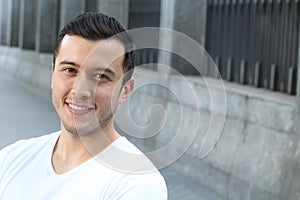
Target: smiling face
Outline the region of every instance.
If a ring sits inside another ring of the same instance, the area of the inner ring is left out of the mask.
[[[73,134],[88,134],[100,127],[104,132],[113,130],[113,116],[118,104],[126,100],[133,88],[134,83],[132,79],[122,86],[122,79],[124,75],[123,64],[125,50],[123,44],[117,40],[111,39],[93,41],[85,39],[79,36],[74,36],[66,35],[62,41],[53,67],[52,82],[52,100],[55,108],[61,120],[62,131],[66,131]]]

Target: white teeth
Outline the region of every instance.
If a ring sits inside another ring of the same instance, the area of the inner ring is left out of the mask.
[[[69,104],[69,105],[72,109],[80,111],[87,110],[89,109],[86,107],[77,106],[72,104]]]

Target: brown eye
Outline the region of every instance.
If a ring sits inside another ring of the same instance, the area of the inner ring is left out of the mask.
[[[76,70],[72,68],[66,68],[63,70],[69,73],[76,73]]]
[[[103,79],[109,80],[109,77],[107,75],[100,73],[98,74],[96,74],[96,78],[104,80]]]

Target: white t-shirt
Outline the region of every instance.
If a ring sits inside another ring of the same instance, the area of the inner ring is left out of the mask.
[[[51,134],[26,140],[19,141],[5,148],[0,151],[0,200],[19,200],[23,199],[38,200],[115,200],[119,199],[138,200],[167,200],[167,191],[165,181],[159,172],[150,164],[144,160],[146,164],[136,165],[137,161],[140,163],[141,157],[131,156],[138,155],[146,158],[136,147],[125,138],[121,137],[114,142],[97,156],[88,160],[75,168],[63,174],[58,174],[54,171],[51,160],[53,149],[61,132],[56,132]],[[125,151],[130,153],[129,159],[131,164],[122,165],[121,162],[128,162],[126,154],[122,155],[123,159],[120,160],[115,154],[120,152],[120,150]],[[114,155],[119,159],[111,159]]]

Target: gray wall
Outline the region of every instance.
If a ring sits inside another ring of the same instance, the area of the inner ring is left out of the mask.
[[[115,17],[115,18],[119,20],[124,27],[128,27],[128,22],[129,0],[98,0],[99,11]]]
[[[224,127],[219,140],[212,152],[207,156],[201,159],[199,157],[200,148],[211,122],[212,112],[211,98],[218,98],[218,93],[222,92],[219,82],[210,78],[205,78],[206,82],[200,78],[188,77],[187,80],[175,75],[171,75],[167,88],[173,92],[167,92],[164,87],[155,87],[151,84],[147,84],[133,93],[133,97],[129,102],[130,118],[126,109],[121,107],[119,111],[122,117],[117,124],[125,130],[135,130],[128,125],[128,120],[133,119],[139,126],[146,126],[149,122],[149,116],[154,115],[151,111],[154,105],[160,104],[167,114],[167,118],[156,138],[140,139],[132,139],[146,152],[155,151],[166,145],[174,138],[178,128],[178,124],[182,123],[185,131],[181,139],[188,139],[194,130],[193,121],[198,118],[199,114],[195,105],[188,94],[185,86],[187,81],[191,84],[191,88],[196,94],[200,109],[199,127],[196,135],[188,150],[170,166],[175,170],[227,199],[299,199],[300,173],[299,166],[300,154],[298,119],[298,98],[225,82],[227,109]],[[158,83],[159,73],[145,70],[137,70],[135,74],[138,86],[146,83]],[[180,151],[182,143],[177,142],[167,154],[161,155],[160,159],[167,159]],[[178,102],[178,98],[174,98],[174,94],[178,97],[185,97],[183,101]],[[189,112],[181,115],[179,107]],[[206,84],[210,84],[211,88],[209,95]]]
[[[298,118],[299,114],[297,98],[281,94],[253,88],[232,83],[225,83],[227,106],[227,111],[224,128],[215,149],[206,157],[200,160],[198,155],[203,138],[209,126],[212,113],[211,98],[203,78],[189,77],[188,81],[196,95],[200,110],[199,127],[191,145],[185,153],[171,165],[172,168],[222,196],[226,199],[296,199],[300,198],[299,188],[300,184],[300,174],[299,165],[300,147]],[[135,72],[136,85],[138,89],[134,92],[131,100],[129,101],[132,105],[130,109],[131,118],[142,126],[149,120],[149,108],[156,104],[160,104],[167,114],[166,122],[157,137],[150,139],[150,143],[145,139],[139,139],[135,137],[130,138],[147,153],[162,147],[171,141],[181,119],[185,133],[181,136],[182,142],[195,129],[191,130],[193,120],[199,116],[194,103],[190,103],[189,98],[183,98],[178,105],[177,97],[188,97],[184,86],[183,79],[175,75],[170,76],[167,87],[154,86],[138,87],[146,82],[157,82],[160,76],[157,72],[140,69]],[[50,100],[51,61],[52,56],[48,54],[41,54],[16,48],[0,47],[0,71],[10,74],[20,81],[24,82],[32,90]],[[213,96],[217,97],[222,88],[215,79],[206,78],[206,82],[210,85]],[[177,153],[181,146],[177,143],[169,149],[167,157]],[[122,105],[119,109],[119,115],[123,118],[128,114]],[[181,115],[178,109],[179,105],[184,110],[188,112],[178,119]],[[126,130],[127,119],[125,124],[118,120],[119,126]],[[157,125],[162,125],[158,120]]]
[[[0,46],[0,69],[1,73],[7,73],[13,76],[16,80],[20,82],[26,86],[31,90],[38,95],[50,100],[51,94],[50,90],[51,80],[52,54],[48,54],[40,53],[34,51],[26,50],[18,49],[20,48]]]
[[[172,139],[181,121],[185,131],[180,136],[180,142],[175,144],[163,155],[167,158],[179,154],[183,144],[190,146],[181,157],[172,163],[171,167],[179,173],[183,174],[227,199],[300,199],[300,178],[299,161],[300,152],[299,137],[299,99],[286,95],[271,92],[231,83],[225,83],[227,110],[224,127],[220,138],[212,153],[201,160],[198,155],[205,135],[209,129],[210,120],[214,112],[210,95],[217,100],[220,96],[222,89],[216,79],[206,78],[206,83],[201,77],[188,77],[184,79],[177,75],[166,76],[159,67],[159,72],[142,69],[136,71],[137,87],[145,82],[165,83],[165,87],[149,84],[135,91],[129,103],[133,104],[130,108],[131,119],[142,127],[147,123],[152,122],[156,126],[162,126],[164,129],[159,130],[157,136],[146,139],[130,138],[145,151],[149,152],[167,145]],[[55,6],[56,1],[49,0],[37,5],[38,13],[30,13],[33,8],[23,2],[20,6],[25,8],[20,13],[20,17],[29,12],[31,17],[38,16],[36,22],[22,21],[19,30],[19,47],[0,46],[0,73],[9,73],[17,80],[27,85],[29,89],[50,100],[50,87],[52,54],[41,53],[53,40],[53,35],[47,33],[47,26],[41,23],[40,13],[46,12],[54,17],[45,18],[50,25],[55,22],[57,15],[46,8]],[[205,7],[206,1],[196,1],[190,2],[175,0],[162,0],[162,13],[161,23],[163,27],[171,28],[183,32],[198,42],[203,45],[205,36]],[[99,0],[98,5],[100,10],[117,17],[126,24],[128,16],[128,1],[117,1]],[[67,12],[67,8],[72,1],[63,0],[61,4],[62,10],[60,14],[61,26],[65,21],[84,9],[85,5],[78,1],[72,3],[76,12]],[[10,28],[16,29],[15,25],[9,26],[4,15],[0,15],[1,44],[7,44],[14,35],[10,35]],[[182,70],[181,60],[162,55],[163,63],[180,71]],[[189,83],[199,105],[200,111],[199,113],[185,87],[185,81]],[[177,41],[171,38],[164,45],[177,49]],[[125,105],[119,108],[119,116],[127,116]],[[119,126],[127,131],[133,127],[128,127],[119,119]],[[155,117],[151,121],[148,116],[150,107],[154,109],[150,115]],[[190,145],[190,133],[197,131]],[[197,129],[193,128],[198,117],[200,122]],[[210,83],[211,89],[209,93],[205,84]],[[141,132],[141,137],[148,137],[146,132]],[[30,25],[36,25],[36,29],[30,29]],[[177,97],[184,97],[178,103]],[[31,35],[30,30],[38,30]],[[181,114],[180,105],[185,113]],[[28,46],[29,50],[21,49]],[[188,15],[190,9],[193,15]],[[0,5],[0,10],[4,8]],[[43,38],[48,38],[44,42]]]

